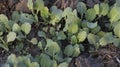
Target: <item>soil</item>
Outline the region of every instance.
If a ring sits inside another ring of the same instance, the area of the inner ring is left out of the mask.
[[[101,48],[93,52],[86,51],[81,53],[79,57],[73,58],[73,59],[69,65],[69,67],[120,67],[120,48],[115,47],[113,44],[110,44],[105,47],[101,47]],[[27,55],[29,53],[34,57],[36,55],[40,54],[41,52],[36,45],[32,45],[31,43],[25,43],[24,41],[25,45],[24,47],[21,47],[23,49],[17,50],[16,49],[17,46],[19,47],[18,45],[13,45],[11,46],[10,44],[9,48],[10,46],[10,50],[11,51],[7,52],[1,48],[0,49],[0,67],[1,67],[2,64],[5,63],[6,60],[8,56],[12,53],[16,54],[18,56],[23,55]],[[0,14],[2,13],[8,16],[9,20],[11,17],[11,15],[13,11],[21,11],[25,12],[30,13],[30,11],[27,7],[26,2],[27,4],[27,0],[0,0]],[[59,1],[53,0],[45,0],[45,5],[49,7],[52,7],[50,6],[55,5],[59,7],[57,8],[63,9],[69,6],[69,7],[76,8],[75,5],[79,2],[77,1],[81,1],[85,3],[86,3],[87,7],[90,8],[94,6],[94,4],[103,2],[105,0],[65,0],[67,1],[63,0],[57,0]],[[36,35],[37,29],[39,27],[37,27],[33,25],[32,27],[32,31],[30,33],[27,37],[29,38],[27,39],[32,39],[30,38],[35,37],[39,40],[42,40],[42,38],[40,38]],[[111,5],[115,3],[115,0],[107,0],[109,1],[109,5]],[[98,21],[102,22],[101,21],[101,19],[106,18],[103,20],[105,20],[109,19],[104,17],[100,19]],[[102,29],[103,27],[104,29],[104,23],[99,23],[102,27],[103,25]],[[62,41],[62,42],[67,43],[66,41]],[[105,31],[107,31],[106,29]]]

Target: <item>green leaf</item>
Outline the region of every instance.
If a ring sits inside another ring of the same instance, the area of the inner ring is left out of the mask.
[[[87,22],[87,26],[92,29],[96,27],[97,27],[97,22],[93,23]]]
[[[120,45],[120,39],[119,38],[115,38],[113,44],[114,45],[117,47],[119,47]]]
[[[120,23],[118,24],[114,27],[114,34],[120,38]]]
[[[20,14],[19,22],[20,21],[22,23],[27,23],[25,22],[32,24],[34,21],[35,23],[35,17],[33,17],[33,15],[25,13],[24,13]]]
[[[40,40],[38,43],[38,48],[41,50],[43,50],[43,46]]]
[[[27,7],[31,10],[33,10],[33,1],[32,0],[28,0]]]
[[[94,8],[96,12],[96,14],[99,14],[100,12],[100,8],[99,4],[95,4],[94,7]]]
[[[87,8],[85,4],[83,2],[79,2],[77,5],[77,9],[78,13],[80,13],[82,15],[86,12]]]
[[[63,62],[59,64],[58,67],[68,67],[68,63],[67,62]]]
[[[16,33],[14,32],[9,32],[7,36],[7,42],[11,42],[15,40],[16,38]]]
[[[46,38],[46,36],[45,32],[41,31],[40,31],[37,33],[39,37],[43,37]]]
[[[51,10],[51,18],[50,23],[54,25],[56,24],[54,23],[58,23],[62,18],[62,12],[63,14],[62,10],[58,9],[56,6],[52,6],[50,10]]]
[[[35,10],[39,11],[43,9],[44,8],[44,4],[43,0],[36,0],[34,4],[33,5]]]
[[[89,8],[85,14],[85,18],[89,21],[93,21],[96,17],[96,13],[95,9],[91,8],[90,10]]]
[[[77,38],[74,34],[71,38],[71,42],[72,44],[76,44],[77,42]]]
[[[62,17],[65,17],[71,14],[72,13],[72,9],[70,7],[66,7],[68,8],[65,8],[62,14]]]
[[[57,61],[53,60],[51,62],[51,67],[57,67]]]
[[[97,42],[99,42],[99,37],[96,35],[89,33],[91,34],[88,34],[87,38],[89,43],[95,45],[96,45]]]
[[[104,16],[108,14],[109,10],[109,5],[106,3],[101,3],[100,6],[100,14]]]
[[[19,32],[21,30],[19,25],[16,23],[14,23],[12,29],[12,31],[17,32]]]
[[[41,15],[44,20],[46,20],[49,16],[50,15],[49,10],[47,7],[43,7],[41,10]]]
[[[73,46],[73,57],[75,57],[79,56],[80,52],[80,49],[78,44],[77,44]]]
[[[13,21],[18,22],[20,17],[20,16],[18,12],[19,11],[14,11],[12,15],[12,20],[15,20]]]
[[[47,53],[49,55],[53,57],[54,55],[60,53],[60,47],[57,43],[57,42],[52,41],[51,39],[47,39],[47,44],[45,48],[45,50]]]
[[[114,38],[112,34],[113,33],[106,33],[99,41],[99,42],[101,46],[105,46],[106,45],[114,42]]]
[[[59,31],[61,32],[56,32],[57,34],[57,38],[58,40],[62,40],[66,39],[66,36],[63,31]]]
[[[91,28],[91,33],[95,34],[99,32],[101,30],[100,26],[98,26],[96,27],[92,29]]]
[[[75,24],[70,24],[70,26],[68,28],[68,32],[74,34],[78,32],[78,24],[73,23]]]
[[[10,54],[12,55],[8,56],[7,61],[7,63],[12,64],[16,64],[18,62],[17,58],[14,54]]]
[[[113,7],[112,7],[110,11],[108,16],[109,16],[111,24],[112,23],[118,21],[120,18],[120,13],[119,13],[120,11],[120,7],[115,6]]]
[[[35,45],[35,44],[39,43],[38,42],[37,38],[32,38],[30,42]]]
[[[87,35],[86,31],[80,31],[77,36],[77,37],[80,43],[81,42],[82,42],[86,39]]]
[[[73,52],[73,46],[72,45],[68,45],[65,47],[64,54],[68,56],[72,56]]]
[[[21,29],[25,34],[29,34],[29,33],[31,29],[31,24],[27,23],[25,23],[21,25]]]
[[[40,62],[40,67],[50,67],[51,63],[51,60],[49,56],[45,54],[41,54],[40,57],[41,55]]]
[[[6,18],[8,17],[3,14],[0,14],[0,23],[4,24],[7,29],[10,29],[9,22],[8,18]]]

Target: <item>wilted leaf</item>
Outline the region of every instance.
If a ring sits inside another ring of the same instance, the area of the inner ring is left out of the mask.
[[[15,40],[16,38],[16,33],[14,32],[9,32],[7,36],[7,42],[10,42]]]

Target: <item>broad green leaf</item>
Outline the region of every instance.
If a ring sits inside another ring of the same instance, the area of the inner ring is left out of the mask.
[[[100,8],[99,4],[95,4],[94,7],[94,8],[96,12],[96,14],[99,14],[100,12]]]
[[[80,31],[77,36],[79,42],[82,42],[86,39],[87,35],[86,31]]]
[[[120,23],[118,24],[114,27],[114,34],[120,38]]]
[[[56,32],[57,36],[58,41],[59,40],[63,40],[66,39],[66,36],[63,31],[59,31],[61,32]]]
[[[43,9],[44,8],[44,4],[43,0],[36,0],[34,4],[33,5],[35,10],[39,11]]]
[[[63,62],[59,64],[58,67],[68,67],[69,64],[67,62]]]
[[[65,8],[62,14],[62,17],[65,17],[72,13],[72,9],[70,7],[66,7],[68,8]]]
[[[74,34],[71,38],[71,42],[72,44],[76,44],[77,42],[77,38]]]
[[[87,8],[85,4],[83,2],[79,2],[77,5],[77,9],[78,13],[80,13],[82,15],[86,12]]]
[[[74,34],[78,32],[78,24],[74,24],[76,23],[72,24],[68,27],[68,32]]]
[[[27,7],[31,10],[33,10],[33,1],[32,0],[28,0]]]
[[[90,10],[89,8],[85,14],[85,18],[89,21],[93,21],[96,17],[96,13],[95,9],[91,8]]]
[[[54,23],[58,23],[62,18],[62,10],[58,9],[56,6],[52,6],[50,10],[51,12],[51,18],[50,23],[54,25],[56,24]]]
[[[49,16],[50,15],[49,10],[47,7],[43,7],[41,11],[41,15],[44,20],[46,20]]]
[[[16,33],[14,32],[9,32],[7,36],[7,42],[11,42],[15,40],[16,38]]]
[[[0,43],[0,47],[6,50],[7,51],[9,51],[8,45],[5,43],[1,44],[3,43]]]
[[[73,46],[73,55],[71,56],[76,57],[80,54],[80,49],[78,44],[77,44]]]
[[[111,24],[112,23],[118,21],[120,18],[120,12],[119,14],[120,10],[120,7],[119,7],[116,6],[112,7],[108,15],[110,19]]]
[[[20,14],[19,22],[20,21],[21,23],[25,23],[26,22],[32,24],[34,21],[35,23],[35,17],[33,17],[33,15],[25,13],[24,13]]]
[[[40,31],[37,33],[39,37],[43,37],[46,38],[46,36],[45,32],[41,31]]]
[[[40,40],[38,43],[38,48],[41,50],[43,50],[43,46]]]
[[[51,60],[49,56],[45,54],[41,54],[40,65],[40,67],[50,67],[51,64]]]
[[[104,16],[108,14],[109,10],[109,5],[106,3],[101,3],[100,6],[100,14]]]
[[[14,23],[12,29],[12,31],[19,32],[21,30],[19,25],[16,23]]]
[[[106,33],[99,41],[99,42],[101,46],[105,46],[106,45],[114,42],[114,38],[112,34],[113,33]]]
[[[29,33],[31,29],[31,24],[27,23],[25,23],[21,25],[21,29],[25,34],[29,34]]]
[[[38,42],[37,38],[32,38],[30,42],[35,45],[35,44],[39,43]]]
[[[113,5],[120,7],[120,0],[116,0],[116,3]]]
[[[15,20],[13,21],[18,22],[20,17],[20,13],[19,15],[18,11],[14,11],[12,15],[12,20]]]
[[[73,52],[73,46],[72,45],[68,45],[65,47],[64,54],[68,56],[72,56]]]
[[[95,45],[96,45],[97,42],[99,42],[99,37],[96,35],[89,33],[91,34],[88,34],[87,38],[89,43]]]
[[[94,29],[93,28],[97,27],[97,22],[93,23],[87,22],[87,24],[88,28]]]
[[[60,53],[60,47],[57,42],[52,41],[51,39],[47,39],[47,44],[45,50],[47,53],[48,54],[53,57],[54,55]]]
[[[51,62],[51,66],[49,67],[57,67],[57,61],[56,60],[52,60]]]
[[[8,18],[6,18],[8,17],[3,14],[0,14],[0,23],[3,24],[4,24],[4,26],[8,29],[10,29],[9,22]]]
[[[115,38],[113,44],[114,45],[117,47],[120,47],[120,39],[119,38]]]
[[[100,26],[98,26],[96,27],[92,29],[91,28],[91,33],[95,34],[99,32],[101,30]]]
[[[14,54],[10,54],[12,55],[8,56],[7,61],[7,63],[12,64],[16,64],[18,62],[17,58]]]

